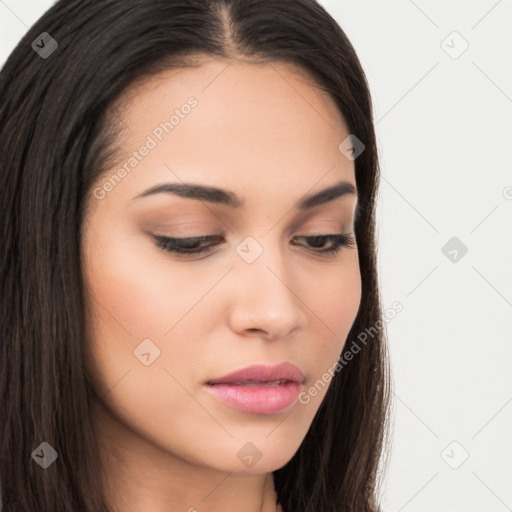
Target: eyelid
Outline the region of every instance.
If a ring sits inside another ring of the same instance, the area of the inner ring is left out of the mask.
[[[175,238],[152,234],[156,246],[172,254],[179,259],[183,258],[191,258],[202,255],[207,256],[210,254],[212,248],[220,244],[215,244],[201,245],[201,244],[221,238],[225,238],[221,235],[204,235],[192,237],[183,237]],[[350,249],[357,247],[355,235],[349,232],[347,233],[327,233],[311,235],[297,235],[291,238],[292,241],[299,239],[304,239],[317,242],[319,240],[328,245],[328,248],[320,248],[310,245],[305,248],[308,252],[324,258],[335,257],[341,252],[342,248]],[[294,244],[291,245],[303,246],[303,244]],[[191,246],[187,247],[188,242]]]

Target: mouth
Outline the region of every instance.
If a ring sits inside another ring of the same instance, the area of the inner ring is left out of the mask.
[[[302,386],[296,382],[290,381],[281,381],[255,382],[251,381],[249,382],[213,384],[206,385],[206,390],[212,395],[225,405],[246,412],[256,414],[267,415],[276,414],[287,409],[296,402]]]
[[[239,381],[229,382],[223,383],[228,385],[237,386],[253,386],[257,387],[266,386],[276,386],[284,384],[288,382],[294,382],[292,381],[284,380],[266,381],[248,380],[243,381]],[[210,383],[210,385],[218,385],[222,383]]]
[[[205,387],[207,391],[225,405],[248,413],[268,415],[278,413],[287,409],[296,402],[305,379],[301,370],[289,363],[273,366],[255,365],[206,382]]]
[[[221,377],[210,380],[206,383],[211,385],[220,384],[249,384],[254,382],[259,384],[267,382],[277,385],[279,383],[288,381],[302,384],[304,381],[304,374],[298,367],[290,363],[287,362],[275,365],[253,365],[230,373]]]

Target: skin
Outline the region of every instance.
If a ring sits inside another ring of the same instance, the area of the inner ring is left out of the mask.
[[[206,59],[199,67],[167,71],[127,91],[116,106],[127,128],[119,143],[124,156],[98,181],[100,187],[171,113],[193,95],[199,104],[102,199],[90,196],[84,223],[82,245],[88,333],[87,374],[96,393],[93,414],[101,449],[107,496],[120,512],[150,511],[219,512],[229,510],[272,512],[277,508],[272,472],[286,464],[300,447],[329,386],[324,386],[306,405],[297,402],[283,412],[266,416],[243,412],[223,404],[204,390],[204,382],[255,363],[273,364],[288,361],[298,366],[307,377],[303,389],[309,388],[337,361],[358,310],[362,293],[357,246],[344,247],[334,256],[322,256],[304,241],[293,246],[291,237],[353,232],[357,197],[352,193],[301,214],[294,209],[301,197],[345,179],[356,187],[354,162],[346,158],[337,147],[350,134],[332,99],[299,70],[285,63],[257,64]],[[241,210],[164,193],[133,199],[156,184],[181,182],[195,182],[232,190],[247,203]],[[190,258],[177,256],[156,246],[150,233],[174,237],[190,237],[222,233],[224,241],[207,253]],[[252,236],[264,250],[250,265],[235,250],[247,236]],[[151,339],[161,354],[147,367],[133,353],[144,339]],[[261,452],[261,459],[251,467],[242,464],[236,453],[249,441]]]

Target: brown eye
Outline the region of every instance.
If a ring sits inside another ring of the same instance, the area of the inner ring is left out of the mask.
[[[298,239],[306,240],[310,246],[317,252],[324,254],[332,255],[338,253],[343,246],[349,248],[355,246],[355,240],[353,234],[332,234],[330,235],[307,236],[295,237]],[[329,241],[332,245],[327,248],[323,248]]]
[[[207,252],[215,245],[210,242],[220,241],[218,240],[223,238],[219,236],[205,236],[189,238],[173,238],[156,235],[152,235],[157,246],[167,251],[181,255],[190,255],[199,254]],[[203,245],[209,243],[208,245]]]
[[[217,235],[183,238],[174,238],[157,235],[153,235],[155,243],[158,247],[174,254],[186,256],[192,256],[198,254],[208,253],[213,247],[222,241],[223,237]],[[352,234],[332,234],[328,235],[306,236],[295,237],[293,240],[302,240],[306,241],[309,248],[314,252],[326,255],[334,255],[340,251],[342,247],[352,248],[355,244],[355,240]],[[295,243],[293,245],[300,245]]]

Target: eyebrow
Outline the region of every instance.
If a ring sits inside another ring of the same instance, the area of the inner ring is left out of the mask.
[[[227,206],[233,208],[243,208],[246,203],[231,191],[209,186],[202,185],[191,183],[164,183],[166,184],[156,185],[133,198],[137,199],[161,193],[167,193],[176,195],[180,197],[206,201]],[[352,183],[344,181],[340,181],[333,185],[318,192],[303,197],[295,207],[300,211],[305,211],[324,204],[347,195],[357,195],[356,189]]]

